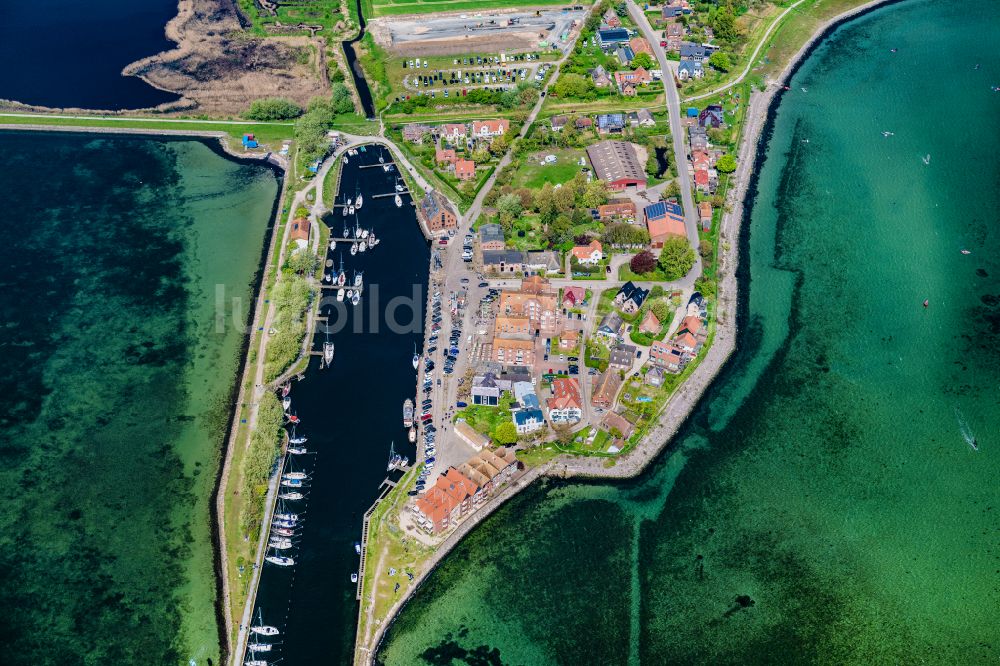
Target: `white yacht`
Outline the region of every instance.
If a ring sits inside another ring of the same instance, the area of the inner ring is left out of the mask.
[[[355,242],[351,244],[350,253],[352,256],[357,254],[358,250],[358,244],[359,243]]]
[[[355,201],[355,205],[356,209],[360,209],[362,207],[363,203],[363,198],[361,194],[359,193]]]
[[[362,240],[358,245],[358,251],[363,253],[364,252],[365,252],[368,246],[366,241]]]
[[[331,365],[335,352],[335,344],[331,341],[325,341],[323,347],[323,355],[324,361],[327,366]],[[298,443],[297,441],[292,443]]]
[[[308,478],[307,474],[303,472],[290,472],[283,474],[282,478],[286,480],[304,480]]]
[[[290,501],[300,500],[304,498],[304,494],[297,492],[289,492],[287,493],[282,493],[278,495],[278,499]]]
[[[344,289],[340,289],[337,293],[337,301],[339,302],[343,302],[344,300],[345,294],[345,290]]]
[[[276,555],[265,557],[265,561],[269,562],[276,565],[284,567],[293,566],[295,563],[294,558]]]
[[[397,193],[394,198],[395,204],[397,208],[402,207],[402,200],[399,194]]]
[[[274,548],[280,550],[288,549],[292,547],[292,543],[291,539],[287,538],[280,538],[272,537],[269,542],[269,547]]]
[[[352,305],[357,306],[360,302],[360,297],[359,292],[355,291],[351,298],[351,301]]]

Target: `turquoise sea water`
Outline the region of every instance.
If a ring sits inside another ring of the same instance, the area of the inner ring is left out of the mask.
[[[401,614],[378,654],[384,664],[685,664],[689,663],[984,664],[1000,660],[1000,489],[1000,222],[1000,132],[1000,56],[1000,5],[984,0],[949,4],[916,0],[881,9],[840,28],[803,63],[778,107],[758,183],[744,259],[749,267],[749,290],[738,353],[686,425],[672,450],[639,479],[624,485],[545,482],[521,494],[484,523],[446,559]]]
[[[219,663],[209,499],[215,483],[249,302],[279,184],[272,169],[232,162],[202,142],[102,136],[0,132],[0,186],[5,204],[0,228],[0,442],[0,601],[6,610],[0,629],[0,646],[7,664],[126,664]]]

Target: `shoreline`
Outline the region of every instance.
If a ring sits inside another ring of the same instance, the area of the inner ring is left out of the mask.
[[[775,81],[766,90],[752,93],[738,152],[738,168],[734,175],[735,186],[726,196],[731,208],[721,219],[720,242],[730,250],[720,252],[717,324],[714,342],[700,365],[670,399],[656,426],[632,449],[609,468],[604,466],[605,458],[569,458],[564,454],[529,471],[509,485],[496,497],[461,524],[440,543],[412,587],[393,605],[367,645],[355,645],[355,663],[372,665],[386,634],[401,610],[443,560],[465,535],[520,491],[542,476],[565,479],[623,480],[638,476],[669,447],[736,350],[741,315],[748,303],[748,294],[739,288],[739,277],[748,277],[748,268],[740,260],[742,245],[749,240],[749,215],[753,202],[748,200],[756,191],[756,169],[765,156],[773,118],[785,84],[826,37],[842,25],[881,7],[897,3],[903,0],[873,0],[826,20],[793,56]]]

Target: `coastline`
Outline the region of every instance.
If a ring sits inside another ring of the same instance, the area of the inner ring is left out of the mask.
[[[366,645],[355,645],[355,664],[372,664],[387,631],[401,610],[448,553],[475,527],[512,497],[543,475],[556,478],[627,479],[640,475],[671,443],[736,350],[740,312],[746,307],[747,293],[739,289],[739,279],[745,272],[740,261],[741,246],[748,241],[750,198],[755,193],[756,169],[766,153],[766,144],[782,88],[819,44],[841,25],[883,6],[894,4],[903,0],[873,0],[835,16],[824,22],[793,56],[775,81],[769,84],[766,90],[752,93],[738,152],[738,167],[734,175],[735,186],[727,195],[728,210],[721,220],[718,301],[716,337],[703,361],[669,401],[656,426],[628,453],[617,459],[613,467],[605,467],[606,458],[560,457],[530,470],[460,525],[441,542],[406,594],[393,605]]]

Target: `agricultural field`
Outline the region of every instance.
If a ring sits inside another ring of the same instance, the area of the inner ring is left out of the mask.
[[[362,6],[366,17],[374,17],[441,12],[468,12],[472,13],[488,10],[527,7],[554,6],[572,6],[580,3],[575,3],[558,0],[442,0],[362,0]]]

